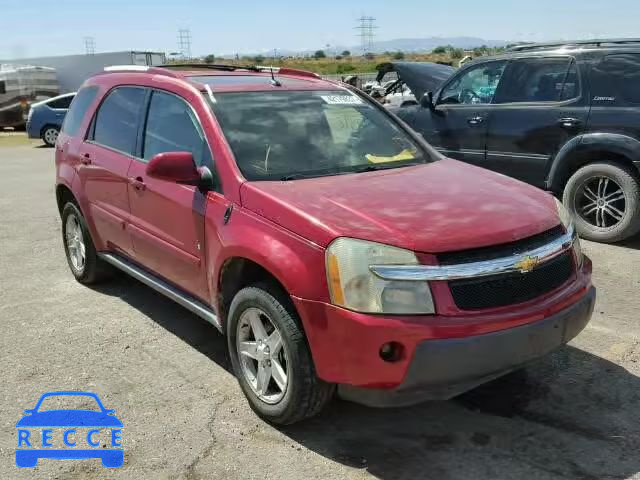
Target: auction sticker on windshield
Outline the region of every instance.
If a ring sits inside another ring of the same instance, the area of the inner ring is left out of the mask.
[[[354,95],[322,95],[321,97],[327,104],[332,105],[360,105],[364,102],[358,97]]]

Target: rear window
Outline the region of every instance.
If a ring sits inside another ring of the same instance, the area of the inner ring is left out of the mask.
[[[640,54],[617,54],[607,56],[596,66],[592,69],[592,98],[596,99],[603,98],[610,102],[618,104],[640,104]]]
[[[139,123],[146,90],[139,87],[118,87],[111,91],[101,104],[94,120],[94,128],[92,140],[96,143],[130,155],[134,154]]]
[[[47,102],[47,104],[50,108],[57,109],[68,109],[74,97],[75,96],[65,96],[67,97],[58,98],[58,99]]]
[[[62,132],[72,136],[77,134],[78,130],[87,111],[95,98],[98,89],[97,86],[88,86],[80,89],[71,103],[68,111],[61,128]]]
[[[265,92],[222,93],[216,94],[212,107],[222,127],[241,171],[248,180],[269,180],[332,175],[371,169],[400,167],[429,160],[425,151],[416,144],[409,134],[371,103],[348,91],[269,91]]]

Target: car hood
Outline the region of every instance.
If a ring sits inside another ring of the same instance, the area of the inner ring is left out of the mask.
[[[434,253],[453,251],[499,244],[517,240],[543,232],[560,224],[554,201],[549,194],[514,179],[451,159],[445,159],[429,164],[372,172],[282,182],[268,181],[244,183],[241,189],[241,199],[244,207],[321,246],[327,246],[334,238],[342,236],[375,241],[421,252]]]
[[[395,71],[398,75],[411,90],[417,99],[421,99],[425,93],[430,91],[434,92],[457,70],[451,66],[428,62],[390,62],[377,66],[378,72],[378,82],[382,79],[385,74],[391,71]]]
[[[96,411],[78,410],[69,409],[63,410],[51,410],[25,415],[17,422],[16,426],[39,427],[43,426],[52,427],[82,427],[86,426],[105,427],[122,427],[122,423],[116,416]]]

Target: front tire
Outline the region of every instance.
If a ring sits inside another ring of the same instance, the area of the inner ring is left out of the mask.
[[[63,208],[62,213],[62,232],[63,242],[68,263],[72,273],[78,282],[85,284],[93,284],[108,277],[110,270],[108,265],[98,257],[90,234],[84,218],[77,205],[72,202],[67,202]]]
[[[260,284],[240,290],[232,301],[228,318],[227,335],[229,352],[234,372],[251,408],[261,417],[274,424],[290,424],[313,416],[320,412],[332,397],[335,388],[317,377],[310,352],[296,312],[288,298],[272,285]]]
[[[49,125],[42,130],[41,138],[45,144],[49,147],[54,147],[59,133],[59,128]]]
[[[636,172],[629,166],[622,164],[602,162],[587,165],[577,170],[570,178],[565,187],[563,198],[563,203],[573,216],[577,230],[581,237],[594,241],[608,243],[620,241],[632,236],[640,230],[640,184]]]

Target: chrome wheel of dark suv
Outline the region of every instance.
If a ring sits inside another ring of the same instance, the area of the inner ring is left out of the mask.
[[[595,176],[585,181],[580,187],[577,194],[574,199],[576,212],[582,219],[598,228],[610,228],[614,227],[623,220],[626,212],[626,196],[621,186],[614,180],[606,176]]]
[[[640,179],[631,166],[611,161],[587,164],[576,171],[569,179],[565,187],[563,198],[563,203],[572,215],[579,234],[585,239],[603,242],[614,242],[623,240],[637,233],[640,228]]]

